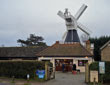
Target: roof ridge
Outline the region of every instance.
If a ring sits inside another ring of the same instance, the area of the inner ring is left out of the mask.
[[[85,56],[93,56],[88,50],[81,45],[81,43],[69,44],[64,44],[54,43],[53,45],[43,50],[36,54],[36,56],[45,56],[43,57],[48,56],[56,56],[54,55],[60,56],[64,56],[62,55],[66,56],[64,55],[69,56],[71,55],[72,56],[76,55]],[[55,48],[54,49],[54,47],[55,47]]]
[[[27,48],[38,47],[45,47],[43,46],[28,46],[26,47],[0,47],[1,48]]]
[[[106,47],[106,44],[107,46],[110,42],[110,40],[109,40],[99,49],[101,50]]]
[[[36,56],[40,54],[41,52],[53,47],[57,44],[55,42],[53,45],[48,47],[41,51],[36,54]]]

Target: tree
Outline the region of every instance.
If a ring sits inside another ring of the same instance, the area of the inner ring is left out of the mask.
[[[94,58],[96,61],[100,61],[101,59],[101,53],[100,49],[106,42],[110,40],[110,36],[102,36],[98,38],[97,37],[93,38],[91,38],[89,39],[91,43],[94,43]]]
[[[41,36],[37,36],[34,34],[30,34],[29,38],[25,39],[27,40],[18,39],[17,42],[18,43],[22,44],[20,45],[23,46],[47,46],[45,42],[43,42],[44,38]]]

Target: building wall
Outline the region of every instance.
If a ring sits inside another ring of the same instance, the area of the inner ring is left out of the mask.
[[[101,60],[104,61],[110,61],[110,46],[109,45],[107,46],[101,50]]]
[[[77,69],[80,69],[80,72],[85,72],[85,66],[78,66],[78,61],[79,59],[74,59],[75,63],[77,67]],[[94,61],[92,60],[94,59],[90,58],[89,59],[85,59],[86,60],[88,60],[89,65],[90,64]],[[85,60],[83,59],[82,59],[83,60]],[[81,59],[80,59],[80,60],[81,60]]]

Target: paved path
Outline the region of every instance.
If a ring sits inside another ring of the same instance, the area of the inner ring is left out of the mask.
[[[31,85],[87,85],[83,82],[85,81],[85,76],[84,78],[85,75],[81,73],[82,74],[78,74],[74,75],[71,73],[67,73],[57,72],[56,74],[56,78],[46,82],[42,83],[40,83],[32,82]],[[17,85],[25,85],[21,83],[17,83],[19,84],[14,84]],[[0,84],[1,85],[12,85],[10,84]]]
[[[56,73],[56,78],[45,83],[43,85],[86,85],[84,82],[85,80],[84,74],[77,74],[77,75],[74,75],[72,73],[61,73],[61,72],[60,73]],[[41,84],[42,85],[42,84]]]

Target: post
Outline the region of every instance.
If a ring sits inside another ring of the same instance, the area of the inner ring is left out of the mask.
[[[16,82],[15,81],[15,76],[12,76],[12,83]]]
[[[54,73],[54,77],[53,77],[55,80],[55,67],[52,68],[54,68],[53,73]]]
[[[52,71],[51,76],[52,74],[52,79],[55,79],[55,70],[54,69],[56,68],[52,67],[53,70]]]
[[[92,85],[96,85],[96,78],[94,78],[94,84]]]
[[[101,76],[101,84],[103,84],[103,73]]]
[[[48,61],[47,63],[47,80],[51,79],[50,78],[50,70],[51,72],[50,67],[48,64]]]
[[[89,65],[88,62],[85,66],[85,82],[88,83],[89,81],[89,77],[90,79],[89,74]]]
[[[27,76],[27,82],[29,82],[30,75],[28,73]]]
[[[48,80],[48,66],[46,61],[45,66],[45,80]]]

